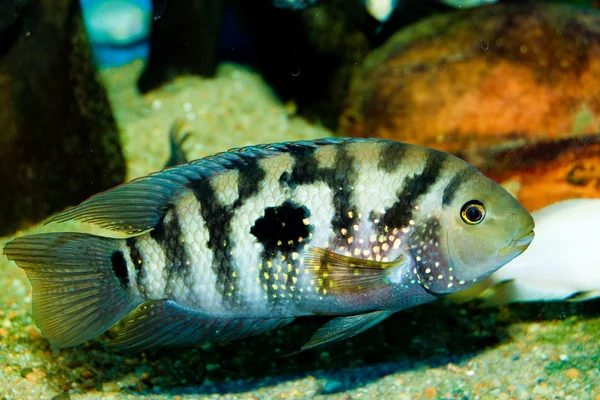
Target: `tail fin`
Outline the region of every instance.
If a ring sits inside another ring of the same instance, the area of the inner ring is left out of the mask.
[[[120,239],[106,238],[83,233],[48,233],[15,238],[4,247],[4,254],[26,272],[33,287],[33,313],[37,323],[43,334],[52,344],[61,347],[75,346],[93,338],[106,331],[141,303],[141,299],[132,298],[127,289],[128,278],[125,260],[119,249]]]

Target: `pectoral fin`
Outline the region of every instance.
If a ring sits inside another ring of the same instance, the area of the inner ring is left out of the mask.
[[[306,350],[320,346],[327,343],[343,340],[359,334],[381,322],[392,314],[392,311],[376,311],[367,313],[344,317],[338,317],[331,320],[321,327],[301,349]]]
[[[393,261],[385,262],[357,258],[338,254],[328,250],[320,248],[313,248],[308,250],[304,260],[305,271],[312,277],[312,283],[323,293],[345,293],[357,291],[373,289],[390,283],[389,278],[389,270],[394,267],[401,265],[407,261],[406,257],[402,256]]]

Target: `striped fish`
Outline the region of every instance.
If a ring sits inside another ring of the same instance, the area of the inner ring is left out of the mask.
[[[253,146],[235,149],[143,177],[94,196],[48,221],[59,222],[76,219],[128,234],[126,240],[79,233],[48,233],[15,238],[5,246],[4,253],[26,271],[33,287],[33,313],[43,335],[58,347],[74,346],[94,338],[125,318],[124,325],[111,345],[124,348],[175,347],[242,338],[282,326],[301,316],[326,315],[334,317],[318,331],[302,349],[354,336],[400,310],[422,304],[473,285],[524,251],[533,238],[533,218],[510,194],[467,163],[451,155],[423,147],[376,139],[324,139]]]

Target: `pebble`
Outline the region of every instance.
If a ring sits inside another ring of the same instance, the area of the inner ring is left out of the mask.
[[[41,335],[40,334],[40,333],[33,328],[30,328],[28,331],[30,338],[35,339],[39,339]]]
[[[568,378],[571,379],[575,379],[579,377],[580,375],[580,371],[576,368],[569,368],[565,373]]]
[[[94,374],[92,371],[88,370],[84,370],[81,374],[81,376],[85,379],[93,378]]]
[[[424,389],[423,393],[425,397],[429,399],[433,398],[437,395],[437,391],[436,388],[432,387],[428,387]]]

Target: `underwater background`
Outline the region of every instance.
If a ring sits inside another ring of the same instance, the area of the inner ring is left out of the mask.
[[[287,399],[323,398],[346,399],[600,399],[600,283],[600,260],[596,250],[600,212],[594,200],[584,203],[577,214],[535,214],[548,206],[571,199],[600,199],[600,4],[595,1],[471,1],[401,0],[397,1],[143,0],[0,1],[0,242],[1,247],[14,236],[32,233],[75,230],[105,234],[95,225],[73,222],[44,226],[42,221],[93,194],[162,168],[175,150],[168,133],[179,122],[185,135],[180,146],[189,161],[243,145],[338,136],[378,137],[425,145],[459,155],[508,189],[531,212],[547,221],[539,246],[523,254],[538,263],[531,278],[520,270],[465,294],[401,312],[353,339],[289,357],[324,322],[322,318],[304,318],[284,328],[240,341],[192,348],[125,353],[104,347],[105,336],[71,349],[53,349],[40,334],[31,315],[31,288],[23,271],[0,255],[0,399],[210,398]],[[566,253],[565,261],[550,263]]]

